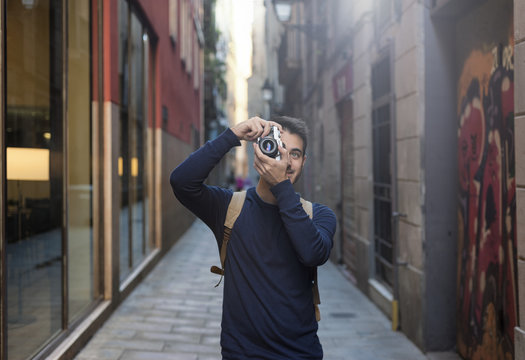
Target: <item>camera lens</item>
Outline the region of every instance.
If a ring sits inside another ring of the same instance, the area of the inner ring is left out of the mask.
[[[259,149],[260,147],[262,153],[270,157],[274,158],[277,156],[278,152],[278,146],[276,140],[270,137],[264,137],[259,143]]]

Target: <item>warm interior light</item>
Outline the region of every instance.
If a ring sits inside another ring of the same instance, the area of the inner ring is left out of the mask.
[[[138,167],[139,169],[138,162],[138,158],[134,157],[131,160],[131,174],[133,177],[137,177],[138,175]]]
[[[49,149],[8,147],[6,147],[6,161],[7,179],[11,180],[49,181]]]
[[[123,175],[123,159],[124,158],[120,157],[118,159],[118,175],[121,176]]]

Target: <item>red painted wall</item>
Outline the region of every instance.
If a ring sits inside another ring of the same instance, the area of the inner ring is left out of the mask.
[[[168,121],[165,130],[169,133],[189,143],[191,142],[191,125],[200,130],[201,107],[200,102],[200,91],[194,89],[192,74],[187,73],[181,60],[180,53],[180,38],[174,45],[169,36],[169,0],[139,0],[137,1],[149,23],[154,34],[158,37],[156,45],[152,50],[156,52],[157,64],[157,86],[156,127],[162,126],[162,106],[166,107],[168,111]],[[178,11],[179,17],[178,37],[181,33],[180,24],[180,11]],[[180,10],[180,1],[188,0],[179,0],[178,5]],[[202,73],[202,69],[194,70]],[[194,38],[194,33],[190,35]],[[192,28],[195,33],[195,28]]]
[[[166,107],[168,111],[168,119],[164,130],[187,143],[191,143],[191,126],[200,131],[201,123],[201,95],[200,89],[194,89],[193,82],[193,75],[186,72],[180,56],[180,39],[175,44],[171,41],[169,31],[169,0],[138,0],[131,3],[137,5],[139,15],[146,20],[144,24],[151,31],[151,52],[150,64],[156,63],[150,78],[154,81],[156,99],[154,107],[155,120],[149,119],[150,126],[154,123],[156,127],[162,127],[162,108]],[[104,50],[104,100],[119,104],[118,53],[118,1],[124,0],[108,0],[103,2],[104,32],[103,42]],[[179,25],[178,34],[180,38],[181,31],[180,11],[178,11],[179,17],[178,23]],[[202,69],[192,69],[200,72],[199,78],[202,79]],[[195,29],[192,25],[192,38],[195,38]],[[93,6],[94,17],[96,21],[96,6]],[[94,53],[96,57],[96,44],[93,44]],[[96,22],[92,28],[96,35]],[[180,10],[180,2],[189,0],[177,0]],[[94,98],[96,99],[97,94],[95,85]],[[95,61],[93,70],[97,70]],[[92,80],[96,81],[95,74]]]
[[[103,57],[104,87],[104,101],[110,101],[117,104],[119,103],[118,65],[118,20],[118,0],[109,0],[107,1],[103,1],[103,26],[104,30],[103,47],[104,52]]]

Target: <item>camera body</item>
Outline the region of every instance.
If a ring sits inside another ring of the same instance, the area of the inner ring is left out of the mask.
[[[279,130],[276,126],[272,126],[270,132],[267,136],[257,139],[257,143],[262,153],[268,156],[277,160],[280,160],[280,154],[278,150],[278,146],[282,146],[281,135]]]

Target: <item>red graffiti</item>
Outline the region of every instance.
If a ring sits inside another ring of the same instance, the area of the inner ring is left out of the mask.
[[[461,89],[460,124],[458,132],[459,200],[460,231],[458,289],[458,349],[462,356],[468,359],[478,359],[487,358],[502,359],[514,353],[514,338],[513,329],[517,322],[516,273],[516,235],[514,159],[514,89],[512,69],[497,66],[490,75],[479,73],[471,79],[467,89]],[[502,51],[501,46],[495,54]]]

